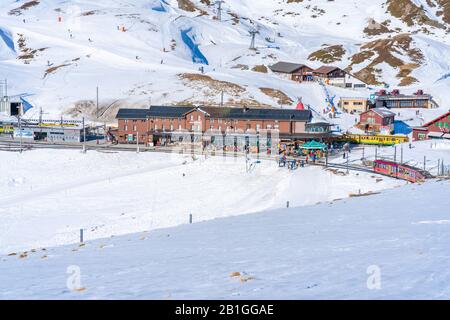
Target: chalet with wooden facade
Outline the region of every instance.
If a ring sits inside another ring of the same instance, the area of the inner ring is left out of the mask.
[[[395,114],[385,108],[374,108],[364,112],[360,116],[360,121],[357,126],[359,128],[363,130],[368,133],[390,134],[394,133],[394,128]]]
[[[269,67],[272,71],[281,77],[288,80],[292,80],[298,82],[313,81],[313,77],[312,73],[313,69],[303,64],[292,63],[286,62],[279,62]]]
[[[321,140],[330,136],[329,124],[311,125],[312,115],[311,110],[262,109],[211,107],[173,106],[153,106],[148,109],[120,109],[116,117],[118,121],[118,134],[117,139],[119,143],[141,143],[150,144],[171,143],[176,141],[179,134],[186,134],[191,135],[194,142],[197,135],[205,135],[210,134],[228,136],[238,135],[244,137],[255,136],[269,132],[276,132],[280,139],[312,139]]]
[[[337,67],[333,66],[323,66],[319,68],[314,70],[313,71],[313,76],[316,81],[322,81],[326,84],[345,88],[354,89],[363,89],[367,87],[366,83],[345,71]]]
[[[420,127],[413,128],[413,141],[416,141],[432,139],[450,139],[450,111],[446,113],[431,121]]]

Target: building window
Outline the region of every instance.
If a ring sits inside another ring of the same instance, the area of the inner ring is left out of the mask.
[[[126,124],[124,127],[125,132],[126,131],[128,131],[128,126]]]
[[[257,124],[256,127],[256,131],[260,131],[260,124]]]
[[[192,121],[194,121],[194,116],[192,114],[190,117],[191,122]]]
[[[137,131],[137,126],[135,125],[133,125],[133,131]]]

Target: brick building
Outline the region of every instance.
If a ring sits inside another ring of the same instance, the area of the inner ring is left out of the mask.
[[[366,132],[378,133],[385,134],[392,134],[394,131],[394,126],[395,114],[385,108],[374,108],[364,112],[360,116],[360,121],[357,126],[358,127]]]
[[[413,141],[425,140],[432,139],[450,139],[450,111],[446,113],[431,121],[420,127],[413,128]]]
[[[329,133],[327,129],[310,132],[307,127],[313,117],[310,110],[262,109],[179,106],[153,106],[149,109],[120,109],[116,117],[118,121],[118,135],[117,139],[119,143],[136,143],[138,138],[140,143],[146,143],[173,142],[179,132],[191,134],[194,140],[196,135],[211,132],[217,135],[257,135],[265,131],[272,130],[277,131],[281,139],[320,139],[328,137]]]

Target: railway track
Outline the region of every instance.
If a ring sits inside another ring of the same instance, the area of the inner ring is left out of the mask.
[[[360,165],[335,163],[331,162],[326,163],[325,161],[320,160],[313,163],[309,161],[309,165],[320,166],[326,168],[332,168],[351,171],[362,172],[393,178],[400,178],[380,172],[376,172],[372,168]],[[22,150],[25,151],[35,149],[54,149],[83,150],[83,145],[81,144],[58,143],[24,142],[22,145]],[[140,152],[174,153],[187,154],[194,156],[197,155],[205,155],[205,153],[198,152],[198,150],[191,148],[183,148],[175,149],[168,147],[150,147],[140,146]],[[104,145],[89,144],[85,146],[87,151],[112,152],[116,152],[120,151],[125,152],[136,152],[137,150],[135,146],[129,145]],[[4,141],[0,140],[0,150],[5,151],[16,152],[20,151],[20,142],[16,141]],[[217,155],[228,157],[243,158],[245,157],[245,153],[241,152],[217,152]],[[259,160],[274,160],[276,157],[265,155],[260,155],[256,158]],[[215,156],[215,152],[207,153],[208,156]]]

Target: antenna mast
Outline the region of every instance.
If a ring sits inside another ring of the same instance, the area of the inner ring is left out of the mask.
[[[259,31],[255,29],[250,30],[249,32],[251,36],[251,40],[250,49],[252,50],[256,50],[255,42],[256,34],[259,34]]]
[[[222,3],[224,3],[224,1],[222,0],[218,0],[215,2],[215,6],[216,4],[218,8],[216,9],[218,10],[217,13],[217,20],[220,21],[221,21],[222,17]]]

